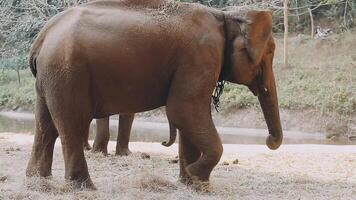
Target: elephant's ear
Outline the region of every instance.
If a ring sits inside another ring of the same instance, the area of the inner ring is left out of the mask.
[[[269,11],[247,11],[243,18],[245,19],[241,28],[242,32],[244,32],[245,40],[245,46],[248,53],[253,63],[257,64],[261,61],[263,54],[266,49],[266,46],[272,30],[272,13]]]

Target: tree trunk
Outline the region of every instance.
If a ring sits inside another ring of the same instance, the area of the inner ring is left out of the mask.
[[[18,82],[19,85],[21,85],[21,81],[20,72],[19,66],[16,70],[17,74]]]
[[[284,0],[284,67],[287,67],[288,63],[288,47],[287,43],[288,35],[288,0]]]
[[[220,0],[219,3],[219,8],[222,8],[224,5],[225,4],[225,0]]]
[[[313,16],[310,8],[308,8],[309,16],[310,14],[311,26],[311,38],[314,38],[314,25]]]
[[[296,10],[297,20],[299,24],[300,22],[299,10],[298,5],[299,7],[298,0],[295,0],[295,5],[296,3],[295,8],[296,6]]]

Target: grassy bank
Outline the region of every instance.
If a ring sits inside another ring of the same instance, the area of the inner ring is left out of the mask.
[[[356,66],[356,46],[352,45],[356,43],[356,37],[355,33],[345,33],[341,35],[336,35],[325,40],[312,40],[301,37],[290,38],[289,62],[289,66],[283,67],[283,63],[282,41],[277,39],[277,49],[275,55],[274,68],[277,80],[280,107],[286,109],[315,109],[321,112],[335,112],[342,115],[354,114],[356,111]],[[16,72],[7,70],[0,71],[0,107],[10,109],[21,107],[31,110],[34,108],[35,98],[34,84],[35,80],[28,69],[21,71],[21,84],[18,83]],[[242,108],[259,106],[257,99],[246,87],[232,84],[228,84],[221,99],[222,110],[233,107]]]
[[[12,109],[23,108],[32,111],[34,107],[36,96],[34,87],[35,79],[29,71],[29,69],[25,69],[20,71],[21,83],[18,82],[17,73],[14,71],[6,70],[0,71],[0,107],[7,109]]]
[[[279,101],[281,108],[288,109],[315,109],[324,112],[335,112],[341,114],[352,114],[356,112],[356,45],[356,33],[345,33],[341,35],[336,35],[325,40],[312,40],[301,37],[291,38],[289,42],[289,66],[283,67],[283,44],[281,40],[277,40],[277,48],[275,54],[274,67],[278,88]],[[224,92],[222,103],[225,107],[235,106],[242,107],[258,106],[258,101],[246,87],[229,84]]]

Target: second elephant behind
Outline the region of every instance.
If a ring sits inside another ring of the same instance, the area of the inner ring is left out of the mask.
[[[135,114],[120,114],[119,119],[119,123],[115,155],[126,156],[132,152],[129,150],[128,143],[129,143],[131,130],[134,117]],[[110,137],[110,124],[109,126],[110,121],[109,117],[105,117],[107,118],[96,119],[96,134],[94,142],[92,152],[100,152],[106,155],[108,152],[107,148]],[[165,141],[161,144],[167,147],[171,146],[175,141],[177,133],[176,127],[169,122],[169,141],[167,142]],[[84,142],[84,146],[89,146],[87,143],[88,139]]]

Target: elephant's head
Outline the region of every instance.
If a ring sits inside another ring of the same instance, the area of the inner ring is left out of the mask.
[[[270,149],[277,149],[282,142],[283,136],[280,120],[275,80],[272,68],[275,46],[274,40],[272,36],[272,14],[268,11],[230,11],[225,13],[225,29],[227,42],[226,43],[224,70],[227,71],[225,80],[235,83],[246,85],[258,98],[263,111],[268,128],[270,134],[266,141],[267,145]]]

